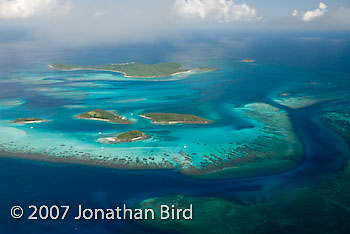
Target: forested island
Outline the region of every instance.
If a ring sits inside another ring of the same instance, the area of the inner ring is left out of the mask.
[[[208,124],[209,120],[199,117],[195,115],[184,114],[168,113],[146,113],[148,114],[140,115],[140,117],[141,117],[152,120],[154,124]]]
[[[132,124],[133,122],[129,120],[125,117],[121,116],[114,112],[104,110],[100,109],[96,109],[88,112],[84,113],[83,113],[77,116],[77,118],[81,119],[85,119],[102,121],[115,123],[120,124]]]
[[[106,141],[110,144],[113,144],[127,142],[131,142],[143,140],[150,138],[151,137],[142,132],[137,130],[133,130],[125,132],[124,132],[117,135],[117,136],[105,138],[101,139]]]
[[[241,61],[247,63],[252,63],[256,61],[252,58],[244,58],[246,59],[242,59]]]
[[[133,62],[129,62],[131,63],[113,64],[98,66],[81,66],[69,64],[52,64],[48,65],[51,69],[63,71],[91,70],[97,71],[101,71],[122,73],[125,77],[142,78],[151,78],[172,76],[177,74],[195,72],[204,72],[214,70],[210,68],[204,67],[196,69],[185,69],[183,65],[179,63],[174,63],[170,62],[153,64],[140,64]]]
[[[47,121],[39,118],[31,117],[21,117],[23,118],[18,118],[12,121],[15,123],[24,123],[22,124],[37,123],[45,122]]]

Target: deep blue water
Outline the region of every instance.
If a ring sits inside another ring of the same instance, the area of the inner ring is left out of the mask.
[[[1,77],[15,77],[18,72],[46,72],[43,64],[61,62],[90,65],[131,61],[150,63],[174,60],[195,65],[195,61],[203,65],[215,55],[219,58],[207,65],[223,67],[217,80],[209,75],[199,81],[194,78],[177,81],[172,84],[178,89],[190,90],[201,94],[201,98],[196,98],[183,92],[190,105],[173,105],[171,110],[186,112],[200,111],[194,107],[204,105],[220,113],[221,119],[217,124],[226,124],[231,120],[233,128],[246,127],[246,123],[230,116],[221,107],[223,103],[231,102],[237,105],[252,102],[263,101],[279,107],[288,112],[296,132],[304,146],[304,160],[297,169],[275,175],[253,178],[210,180],[192,178],[173,171],[129,171],[96,167],[65,164],[56,164],[18,159],[0,158],[0,233],[142,233],[141,229],[129,222],[76,222],[71,218],[66,221],[38,221],[12,220],[9,214],[10,208],[14,205],[27,206],[31,204],[39,205],[44,204],[70,205],[74,207],[81,204],[91,207],[108,208],[125,203],[131,206],[137,202],[150,197],[171,194],[206,195],[233,198],[247,203],[263,201],[313,183],[322,176],[332,173],[342,168],[348,156],[348,148],[339,136],[324,126],[317,117],[323,107],[335,105],[332,101],[321,103],[298,110],[289,109],[271,102],[270,96],[285,86],[307,93],[303,84],[311,81],[343,83],[343,90],[337,90],[345,93],[349,91],[349,76],[350,46],[347,32],[296,32],[290,35],[275,32],[269,35],[262,33],[255,35],[247,32],[236,35],[218,34],[233,41],[243,42],[248,38],[255,38],[243,48],[218,42],[209,36],[201,41],[206,45],[204,49],[194,46],[199,39],[196,35],[183,39],[182,43],[168,42],[158,42],[153,44],[113,46],[93,48],[48,50],[14,50],[0,55]],[[71,101],[49,97],[42,98],[36,93],[27,90],[31,84],[0,83],[0,98],[26,98],[27,104],[19,112],[44,111],[49,107],[55,108],[67,104],[71,104]],[[234,61],[243,57],[253,57],[264,62],[264,66],[250,67],[236,69],[231,66]],[[69,124],[64,120],[47,126],[48,131],[54,131],[66,126],[66,132],[85,129],[84,125]],[[135,86],[167,88],[167,92],[172,92],[167,82],[151,83],[130,81],[123,84],[130,89]],[[15,114],[0,110],[0,118],[6,118]],[[85,131],[97,131],[108,127],[102,124]],[[154,110],[164,110],[167,108],[154,104]],[[118,92],[118,87],[111,82],[111,90]],[[176,98],[177,93],[167,98]],[[63,114],[58,111],[55,115]]]

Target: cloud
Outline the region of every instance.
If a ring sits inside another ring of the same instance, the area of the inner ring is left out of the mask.
[[[36,16],[40,15],[51,14],[49,15],[56,14],[62,14],[66,13],[70,10],[71,6],[70,0],[0,0],[0,19],[10,19],[27,18]]]
[[[93,15],[96,17],[101,17],[105,15],[105,11],[103,10],[98,10],[98,9],[94,11]]]
[[[319,6],[320,7],[312,11],[308,11],[302,16],[302,20],[306,22],[308,22],[321,17],[327,12],[327,7],[325,3],[320,2]]]
[[[292,13],[293,16],[298,16],[298,11],[295,9]]]
[[[222,23],[226,22],[241,21],[246,21],[257,20],[256,14],[256,10],[250,7],[245,3],[239,4],[235,4],[235,0],[176,0],[175,5],[178,14],[186,18],[191,18],[201,20],[213,20]]]

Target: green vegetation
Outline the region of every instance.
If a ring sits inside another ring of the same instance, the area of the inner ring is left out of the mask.
[[[200,117],[193,115],[184,114],[168,113],[149,113],[141,116],[152,120],[154,123],[159,124],[174,124],[178,123],[191,124],[207,124],[210,122],[209,121]]]
[[[121,124],[132,124],[133,122],[129,120],[128,120],[124,117],[118,115],[118,114],[103,110],[99,109],[97,109],[78,115],[78,118],[89,119],[104,121],[116,123]]]
[[[30,117],[26,118],[26,117],[24,118],[18,118],[13,121],[15,123],[19,123],[34,122],[43,122],[44,120],[38,118]]]
[[[170,76],[175,73],[189,71],[186,69],[184,69],[182,64],[176,63],[168,63],[148,64],[128,63],[123,64],[114,64],[99,66],[78,66],[67,64],[54,64],[49,66],[53,69],[62,70],[96,70],[107,71],[118,72],[122,73],[126,76],[133,77],[146,78],[155,77]]]
[[[130,142],[138,140],[146,139],[149,138],[146,134],[140,131],[136,130],[130,130],[132,131],[125,132],[118,135],[114,138],[116,142]]]

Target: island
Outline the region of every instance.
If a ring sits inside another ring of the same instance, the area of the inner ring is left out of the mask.
[[[111,64],[99,66],[80,66],[68,64],[52,64],[48,65],[51,69],[63,71],[68,71],[89,70],[98,71],[113,72],[122,73],[124,77],[141,78],[149,78],[164,77],[173,76],[177,74],[188,73],[207,72],[215,69],[204,67],[196,69],[185,69],[183,65],[179,63],[174,63],[170,62],[153,64],[140,64],[133,62],[129,63],[115,64]]]
[[[114,144],[126,142],[133,142],[148,139],[151,137],[142,132],[137,130],[132,130],[130,131],[121,133],[116,136],[112,137],[105,138],[101,138],[102,141],[110,144]]]
[[[195,115],[184,114],[168,113],[146,113],[148,114],[140,115],[140,117],[141,117],[152,120],[153,124],[209,124],[209,120],[199,117]]]
[[[104,110],[100,109],[96,109],[85,113],[83,113],[77,116],[77,118],[82,119],[95,120],[108,122],[120,124],[132,124],[133,122],[129,120],[125,117],[121,116],[114,112]]]
[[[18,118],[12,121],[15,123],[19,123],[28,124],[37,123],[46,122],[48,121],[39,118],[31,117],[21,117],[23,118]]]
[[[241,62],[250,63],[256,62],[255,61],[255,60],[251,58],[244,58],[246,59],[242,59]]]
[[[277,94],[281,97],[287,97],[293,95],[293,93],[289,92],[284,92]]]

